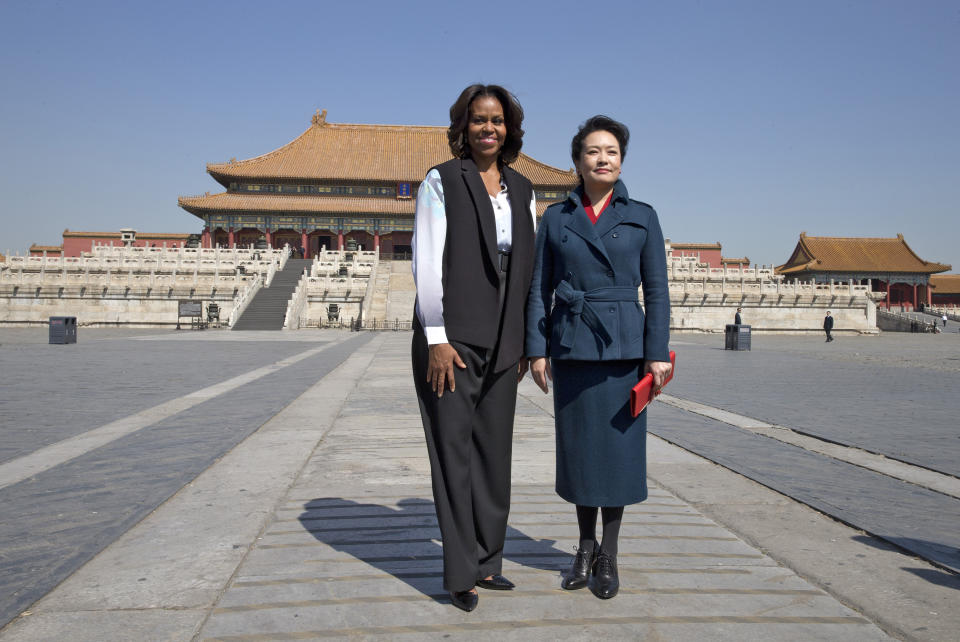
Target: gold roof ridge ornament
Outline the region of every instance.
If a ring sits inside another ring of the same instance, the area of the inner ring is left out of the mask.
[[[326,120],[327,110],[323,109],[322,111],[318,109],[315,114],[312,118],[312,124],[316,126],[322,126],[326,125]]]

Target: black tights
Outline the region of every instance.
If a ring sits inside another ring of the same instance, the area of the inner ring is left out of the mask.
[[[600,550],[612,556],[616,556],[618,549],[618,540],[624,507],[601,507],[603,527],[603,535]],[[576,509],[578,524],[580,532],[580,549],[591,550],[596,539],[596,526],[598,507],[593,507],[577,505]]]

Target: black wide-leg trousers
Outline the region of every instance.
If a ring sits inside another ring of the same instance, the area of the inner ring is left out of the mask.
[[[510,503],[512,439],[517,390],[517,364],[494,373],[494,350],[450,341],[467,367],[462,370],[455,367],[456,391],[446,390],[440,399],[427,383],[428,347],[423,330],[415,328],[412,350],[413,371],[429,455],[435,506],[443,543],[444,588],[449,591],[464,591],[474,587],[477,580],[501,572],[503,549]]]

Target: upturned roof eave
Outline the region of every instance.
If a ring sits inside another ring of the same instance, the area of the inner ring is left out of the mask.
[[[524,155],[526,161],[536,166],[546,173],[553,174],[555,178],[550,182],[530,179],[535,189],[556,189],[560,188],[573,189],[579,183],[574,170],[564,171],[533,159],[528,156]],[[207,165],[206,172],[223,187],[229,189],[230,182],[245,178],[249,176],[238,163],[220,163]],[[277,174],[269,176],[258,176],[249,180],[259,183],[274,181],[279,182],[294,182],[337,181],[341,182],[348,179],[338,177],[302,175],[283,175]],[[406,182],[417,184],[423,181],[423,176],[399,176],[388,179],[376,177],[356,177],[349,180],[353,183],[373,183],[377,184],[399,182]],[[516,170],[517,161],[510,165]]]
[[[920,270],[879,269],[833,267],[818,267],[808,264],[802,265],[786,267],[785,265],[777,266],[774,269],[776,274],[792,274],[808,272],[811,273],[834,273],[845,274],[849,273],[869,275],[870,274],[933,274],[949,270],[952,266],[939,266],[943,268],[932,271],[926,269]]]

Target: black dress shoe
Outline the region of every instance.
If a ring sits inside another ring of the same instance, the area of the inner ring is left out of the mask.
[[[566,590],[575,590],[580,589],[586,586],[592,570],[596,562],[596,554],[599,548],[599,544],[594,540],[593,548],[588,551],[581,548],[577,549],[577,553],[571,570],[561,583],[561,587]]]
[[[488,579],[481,579],[477,580],[476,585],[483,588],[493,590],[511,590],[515,588],[514,584],[500,574],[494,574]]]
[[[466,591],[450,591],[451,602],[455,607],[468,612],[472,611],[478,606],[478,594],[470,590]]]
[[[592,593],[597,597],[601,599],[609,599],[617,595],[619,588],[619,582],[616,564],[616,558],[601,550],[597,556],[596,565],[589,579],[589,587]]]

